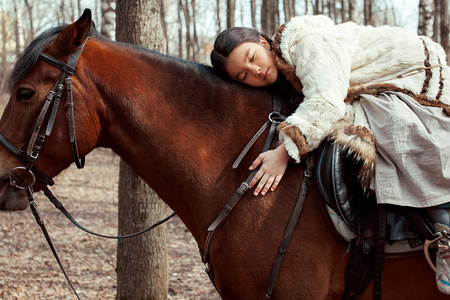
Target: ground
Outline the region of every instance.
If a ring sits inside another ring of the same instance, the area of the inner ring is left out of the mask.
[[[44,238],[29,209],[22,212],[0,213],[0,298],[5,300],[76,299],[58,266]],[[41,192],[36,194],[40,212],[62,262],[81,299],[116,299],[116,241],[98,238],[84,233],[69,222],[45,197]],[[97,149],[86,157],[86,168],[78,171],[74,165],[55,179],[56,185],[50,188],[67,209],[80,223],[93,231],[109,235],[117,235],[117,199],[119,158],[107,149]],[[167,230],[169,254],[169,300],[216,300],[220,299],[203,268],[196,243],[181,221],[176,217],[167,223]]]

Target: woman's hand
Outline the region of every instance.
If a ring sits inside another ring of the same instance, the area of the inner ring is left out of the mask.
[[[249,188],[251,188],[259,181],[258,185],[253,192],[256,197],[261,191],[261,195],[265,195],[269,190],[274,191],[277,187],[286,170],[288,163],[290,157],[287,152],[283,143],[275,149],[260,154],[257,158],[252,164],[249,169],[254,170],[261,164],[260,168],[253,179],[250,183]]]

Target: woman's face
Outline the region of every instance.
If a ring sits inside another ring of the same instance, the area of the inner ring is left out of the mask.
[[[228,75],[233,79],[254,87],[261,87],[270,85],[276,82],[278,75],[278,70],[276,66],[274,57],[270,49],[270,44],[264,39],[262,37],[260,43],[248,42],[244,42],[234,49],[231,52],[226,61],[225,68]]]

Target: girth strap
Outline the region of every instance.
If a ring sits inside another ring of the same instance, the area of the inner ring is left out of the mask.
[[[264,300],[269,299],[271,296],[282,261],[287,250],[288,245],[300,216],[307,193],[309,189],[309,184],[311,179],[313,175],[313,168],[315,164],[317,154],[316,150],[309,155],[307,160],[306,165],[304,172],[304,176],[300,191],[295,208],[287,227],[272,268],[269,284],[269,289],[268,287]]]

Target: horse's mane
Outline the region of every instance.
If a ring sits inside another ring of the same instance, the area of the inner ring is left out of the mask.
[[[31,42],[18,56],[16,62],[9,79],[10,89],[19,81],[25,77],[31,70],[39,58],[40,55],[49,44],[57,38],[57,36],[68,26],[67,24],[54,27],[47,30],[42,33]],[[113,41],[101,35],[101,33],[95,29],[95,26],[92,26],[89,33],[89,36],[99,40],[116,44],[127,47],[129,47],[142,52],[158,56],[159,54],[159,59],[162,59],[166,61],[170,61],[174,64],[183,64],[189,68],[193,67],[195,69],[206,74],[210,75],[213,71],[211,67],[194,62],[185,60],[171,56],[166,55],[153,50],[148,49],[142,46]]]
[[[61,25],[56,27],[48,29],[42,33],[29,44],[19,55],[17,59],[14,67],[10,76],[9,83],[11,88],[19,81],[25,77],[30,71],[33,67],[39,58],[39,56],[48,45],[57,38],[57,36],[69,25]],[[96,38],[105,40],[106,38],[101,36],[101,34],[92,26],[90,30],[90,35]]]
[[[134,45],[113,41],[101,35],[99,31],[96,30],[95,26],[92,26],[89,33],[89,36],[102,41],[120,45],[125,47],[129,47],[146,54],[150,55],[154,58],[170,64],[175,68],[179,68],[191,73],[191,74],[198,73],[203,80],[207,80],[216,84],[223,84],[224,81],[235,84],[231,79],[223,77],[211,67],[203,64],[167,55],[138,45]],[[46,30],[37,37],[19,54],[9,79],[10,90],[19,81],[25,77],[31,70],[39,58],[40,55],[49,44],[57,38],[57,36],[69,25],[62,25]],[[269,90],[281,92],[286,92],[282,86],[277,85],[269,89]],[[243,85],[235,85],[238,86],[243,90]],[[250,88],[246,86],[245,88]],[[287,98],[292,98],[288,96]]]

